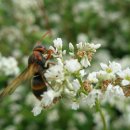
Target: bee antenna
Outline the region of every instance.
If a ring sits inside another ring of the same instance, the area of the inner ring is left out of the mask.
[[[49,34],[51,34],[51,31],[47,31],[36,44],[40,44],[43,39]]]

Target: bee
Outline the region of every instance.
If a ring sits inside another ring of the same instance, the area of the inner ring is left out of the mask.
[[[28,61],[28,67],[18,76],[4,89],[0,95],[0,98],[2,98],[14,92],[17,87],[23,82],[28,79],[32,78],[31,85],[32,90],[33,94],[37,97],[36,98],[40,100],[42,98],[41,95],[42,93],[43,95],[43,92],[47,91],[47,85],[50,85],[47,82],[46,77],[45,79],[44,74],[46,70],[49,66],[49,62],[46,66],[47,59],[48,60],[51,58],[52,54],[52,50],[48,50],[39,42],[37,42],[37,43],[33,50],[33,53],[29,56]],[[42,38],[46,36],[49,33],[47,32]],[[44,54],[48,54],[47,55],[45,58]]]

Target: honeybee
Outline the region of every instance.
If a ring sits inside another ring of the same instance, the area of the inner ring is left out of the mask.
[[[46,66],[46,61],[50,59],[52,54],[52,50],[48,50],[39,42],[38,41],[35,47],[34,46],[33,53],[29,56],[28,63],[28,67],[18,76],[4,89],[0,95],[0,98],[2,98],[14,92],[17,87],[23,82],[28,79],[32,78],[31,84],[32,84],[31,86],[33,94],[40,100],[41,98],[41,93],[42,95],[44,91],[47,91],[47,86],[48,84],[45,77],[44,78],[44,74],[47,68],[48,68],[49,62]],[[47,32],[42,38],[46,36],[49,33]],[[47,56],[42,56],[45,54],[47,54]]]

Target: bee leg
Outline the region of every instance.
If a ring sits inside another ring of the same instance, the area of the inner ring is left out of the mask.
[[[47,55],[48,53],[46,60],[50,59],[52,57],[52,53],[54,53],[54,51],[50,49],[47,51]]]
[[[47,68],[52,67],[50,66],[55,65],[55,63],[54,62],[46,61],[45,66]]]

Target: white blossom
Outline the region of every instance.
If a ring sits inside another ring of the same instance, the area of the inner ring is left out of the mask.
[[[130,68],[128,68],[118,73],[118,74],[123,80],[122,79],[122,84],[123,86],[128,85],[130,84]]]
[[[0,56],[0,72],[8,76],[9,75],[17,75],[19,72],[19,68],[18,68],[16,59],[14,57],[10,57],[6,58],[7,57]]]
[[[83,77],[87,74],[83,68],[82,70],[78,71],[80,72],[80,76]]]
[[[48,68],[44,74],[45,77],[47,81],[47,91],[42,94],[42,98],[40,101],[40,105],[39,105],[33,109],[33,111],[34,115],[38,115],[42,111],[41,107],[46,108],[47,108],[55,104],[55,101],[59,101],[62,97],[63,98],[67,99],[68,103],[72,103],[70,105],[72,109],[77,110],[82,104],[86,106],[92,107],[96,105],[97,104],[95,104],[97,100],[102,103],[108,102],[113,104],[117,104],[115,99],[119,98],[123,100],[125,96],[122,88],[118,84],[115,86],[112,84],[118,83],[118,78],[120,83],[121,80],[122,85],[129,85],[130,83],[130,70],[128,67],[126,70],[122,71],[121,66],[119,63],[109,61],[108,65],[103,63],[99,64],[101,65],[101,70],[94,72],[88,73],[89,71],[88,67],[90,66],[90,61],[92,57],[96,51],[100,46],[100,44],[93,44],[82,42],[76,45],[77,49],[72,43],[69,43],[69,52],[68,52],[63,48],[62,50],[62,39],[58,38],[54,40],[54,47],[50,47],[54,52],[52,61],[50,58],[47,62],[54,61],[54,62],[55,63],[48,67]],[[101,90],[104,86],[106,89]]]
[[[77,59],[69,59],[71,60],[66,60],[65,63],[65,67],[69,72],[74,73],[80,70],[81,68],[81,66]]]
[[[96,52],[96,48],[97,49],[102,45],[100,44],[95,44],[91,43],[93,44],[88,43],[84,43],[80,42],[81,43],[77,44],[76,45],[78,49],[84,51],[82,50],[87,51],[89,51]]]
[[[83,42],[78,43],[80,44],[76,44],[77,48],[79,52],[79,57],[81,58],[80,61],[81,65],[86,68],[89,66],[90,66],[90,61],[88,59],[88,53],[87,53],[88,51],[91,55],[92,52],[92,54],[96,52],[96,48],[97,50],[100,46],[100,44],[95,44],[97,45]]]
[[[35,116],[39,115],[41,112],[43,108],[39,105],[38,105],[34,107],[32,111],[34,115]]]
[[[54,47],[55,47],[59,50],[63,49],[62,48],[62,39],[60,38],[58,38],[53,41],[54,43]]]
[[[69,43],[69,47],[70,51],[74,51],[74,47],[72,43]]]
[[[97,83],[98,81],[97,77],[97,73],[95,72],[93,72],[89,74],[87,78],[91,83]]]
[[[85,105],[88,105],[90,108],[94,106],[97,98],[98,99],[100,100],[102,96],[102,95],[101,91],[97,89],[93,89],[88,95],[87,97],[83,99],[83,102],[87,104]]]
[[[119,63],[113,62],[109,62],[109,65],[102,63],[100,63],[100,65],[103,70],[102,70],[98,72],[97,73],[97,77],[104,80],[108,80],[115,79],[117,73],[121,71],[121,65]]]
[[[79,90],[81,86],[78,80],[79,79],[75,79],[75,81],[74,79],[72,83],[74,90],[75,91],[77,92]]]
[[[46,79],[49,81],[54,81],[61,82],[65,79],[64,78],[63,65],[61,61],[58,59],[58,64],[55,65],[49,68],[44,75],[45,75]]]
[[[47,106],[51,105],[53,103],[53,99],[56,97],[60,96],[60,92],[55,92],[54,90],[50,89],[48,91],[43,93],[44,94],[40,96],[42,96],[41,104],[46,107]]]
[[[114,86],[111,84],[109,84],[105,93],[109,99],[110,98],[113,96],[124,96],[124,93],[121,87],[117,85],[115,86]]]
[[[108,73],[105,71],[99,70],[101,71],[97,72],[97,78],[100,80],[110,80],[115,79],[115,74],[113,73]]]
[[[91,65],[90,64],[90,63],[87,56],[85,56],[80,60],[82,61],[80,61],[82,66],[86,68]]]
[[[110,62],[109,60],[109,65],[107,65],[103,63],[100,64],[102,69],[108,73],[113,73],[114,74],[121,71],[121,65],[120,64],[115,62]]]

